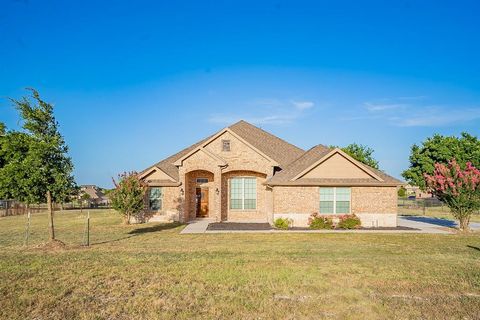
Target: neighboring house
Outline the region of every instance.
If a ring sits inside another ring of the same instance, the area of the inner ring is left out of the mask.
[[[148,183],[149,189],[147,202],[150,212],[158,220],[172,220],[186,222],[194,219],[208,217],[217,221],[242,222],[272,222],[278,217],[288,217],[294,221],[294,226],[306,226],[310,215],[315,212],[327,215],[355,214],[361,219],[363,226],[396,226],[397,210],[397,188],[402,182],[382,172],[357,161],[339,149],[318,145],[306,151],[244,121],[240,121],[150,167],[139,174],[139,178]]]
[[[403,187],[405,188],[407,197],[412,197],[413,195],[416,199],[420,199],[433,198],[433,196],[431,193],[424,191],[423,191],[417,186],[415,186],[408,184]]]
[[[109,198],[102,192],[100,188],[94,185],[82,185],[80,188],[80,195],[84,194],[88,194],[90,199],[86,200],[88,202],[89,206],[107,206],[111,203],[110,202]]]

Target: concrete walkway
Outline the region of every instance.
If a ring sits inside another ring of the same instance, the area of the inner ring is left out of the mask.
[[[203,219],[197,219],[190,222],[188,224],[180,233],[181,234],[198,234],[205,233],[209,224],[214,222],[214,219],[210,219],[207,218]]]

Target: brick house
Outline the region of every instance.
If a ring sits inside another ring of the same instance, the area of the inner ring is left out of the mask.
[[[254,222],[272,222],[279,217],[288,217],[294,221],[294,226],[306,226],[309,216],[314,212],[327,215],[348,214],[355,214],[361,219],[363,226],[396,226],[397,208],[397,187],[403,183],[394,178],[355,160],[339,149],[332,149],[322,145],[318,145],[306,151],[244,121],[240,121],[144,170],[138,176],[149,185],[147,204],[148,209],[155,220],[179,221],[186,222],[200,218],[209,218],[217,221]]]

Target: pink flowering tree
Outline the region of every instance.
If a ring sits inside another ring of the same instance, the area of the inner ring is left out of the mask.
[[[427,189],[450,208],[452,214],[459,222],[460,230],[468,230],[471,214],[480,209],[480,170],[476,168],[468,161],[464,170],[462,170],[454,158],[447,165],[436,163],[433,175],[424,174]]]

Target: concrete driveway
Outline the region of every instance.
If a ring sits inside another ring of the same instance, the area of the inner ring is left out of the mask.
[[[420,229],[423,233],[437,233],[441,234],[444,233],[450,233],[455,230],[448,230],[454,228],[458,225],[456,221],[450,220],[431,217],[421,216],[398,216],[397,222],[399,226],[403,226],[407,227]],[[470,228],[475,231],[480,230],[480,223],[475,223],[470,223]]]

